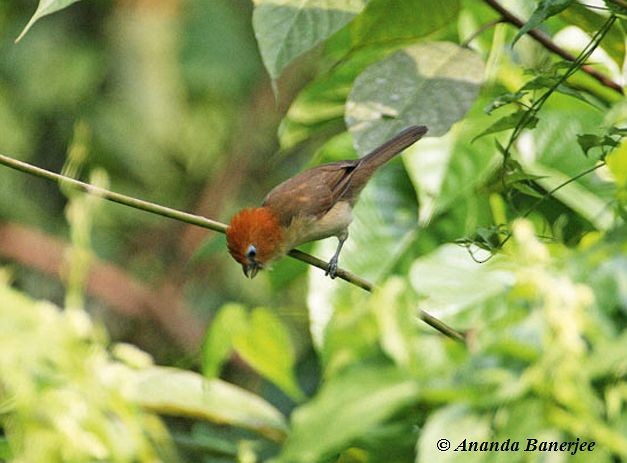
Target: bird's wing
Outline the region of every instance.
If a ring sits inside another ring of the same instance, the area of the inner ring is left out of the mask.
[[[347,190],[350,185],[351,178],[358,161],[340,161],[319,166],[305,171],[280,184],[267,194],[263,206],[269,207],[278,214],[280,223],[284,226],[289,226],[293,218],[299,215],[317,217],[322,216],[332,208]]]

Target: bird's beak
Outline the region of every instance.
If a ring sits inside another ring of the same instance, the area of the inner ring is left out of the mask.
[[[251,279],[255,277],[258,272],[261,268],[261,267],[255,260],[251,262],[243,265],[243,271],[246,277],[250,278]]]

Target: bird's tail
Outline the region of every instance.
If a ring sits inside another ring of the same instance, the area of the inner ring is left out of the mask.
[[[387,162],[392,158],[417,141],[425,135],[428,130],[426,126],[412,126],[405,129],[389,140],[384,143],[362,158],[358,165],[359,168],[372,173],[379,167]]]

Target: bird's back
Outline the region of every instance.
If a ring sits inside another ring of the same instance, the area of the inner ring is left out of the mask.
[[[419,139],[427,132],[427,128],[423,126],[413,126],[404,130],[394,137],[383,144],[361,159],[340,161],[321,165],[300,173],[277,186],[266,196],[263,205],[275,211],[280,223],[287,228],[295,217],[302,216],[319,219],[327,213],[340,201],[346,202],[352,207],[356,201],[359,194],[375,171],[381,166]]]

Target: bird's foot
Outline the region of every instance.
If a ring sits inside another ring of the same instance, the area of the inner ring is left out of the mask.
[[[338,259],[335,255],[329,262],[327,270],[325,272],[325,276],[329,276],[331,279],[335,279],[337,275],[338,263]]]

